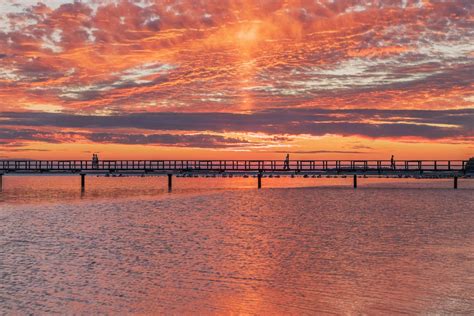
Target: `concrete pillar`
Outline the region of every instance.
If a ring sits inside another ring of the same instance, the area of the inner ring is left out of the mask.
[[[261,181],[262,177],[262,175],[260,172],[258,175],[258,189],[261,189],[262,185],[262,179]]]
[[[85,189],[85,174],[81,174],[81,191],[84,191]]]
[[[454,178],[454,189],[458,189],[458,178],[456,175]]]
[[[353,178],[353,185],[354,189],[357,188],[357,175],[354,175]]]
[[[171,191],[172,189],[172,176],[173,176],[172,174],[168,174],[168,190]]]

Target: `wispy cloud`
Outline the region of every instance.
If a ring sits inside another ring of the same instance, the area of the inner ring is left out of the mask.
[[[230,132],[253,133],[264,133],[270,135],[304,135],[321,136],[329,134],[344,136],[360,136],[368,138],[404,138],[437,139],[452,138],[470,140],[474,139],[474,109],[428,111],[424,110],[375,110],[371,109],[335,110],[313,109],[269,109],[248,114],[230,113],[136,113],[102,116],[62,114],[58,113],[9,112],[4,114],[0,126],[23,126],[29,128],[26,132],[36,136],[33,129],[47,126],[68,129],[108,130],[121,129],[130,129],[166,132],[205,132],[210,131],[222,133]],[[99,142],[138,144],[160,143],[192,145],[186,141],[197,137],[182,135],[180,137],[168,135],[113,135],[108,132],[92,134],[87,139]],[[4,138],[21,138],[23,131],[4,129]],[[55,141],[55,139],[45,137],[45,141]],[[232,146],[234,142],[226,141],[227,146]],[[221,145],[214,141],[209,145]]]

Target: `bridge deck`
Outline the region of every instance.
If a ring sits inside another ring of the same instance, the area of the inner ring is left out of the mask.
[[[89,173],[97,174],[132,173],[169,173],[173,174],[186,173],[274,173],[331,174],[410,174],[419,173],[442,174],[454,176],[472,172],[467,160],[398,160],[393,163],[389,160],[292,160],[287,163],[283,160],[101,160],[95,163],[90,160],[4,160],[0,162],[0,173],[7,174],[62,173],[60,174]]]

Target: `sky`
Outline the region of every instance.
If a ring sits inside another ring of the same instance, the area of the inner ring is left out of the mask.
[[[474,0],[164,0],[52,1],[0,0],[0,159],[88,159],[96,151],[101,159],[283,159],[288,152],[293,159],[390,159],[391,154],[400,159],[465,159],[474,155]]]

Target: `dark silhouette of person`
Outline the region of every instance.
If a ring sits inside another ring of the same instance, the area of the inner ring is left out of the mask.
[[[394,155],[392,155],[391,158],[391,169],[394,170],[395,170],[395,164]]]
[[[290,161],[289,154],[287,154],[284,162],[284,170],[288,170],[290,169],[289,164]]]
[[[99,164],[99,159],[97,154],[95,152],[92,157],[92,167],[95,169],[97,169]]]

